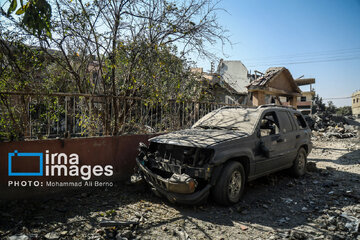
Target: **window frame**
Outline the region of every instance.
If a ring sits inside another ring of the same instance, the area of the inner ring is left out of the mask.
[[[281,124],[279,118],[279,117],[276,110],[269,110],[271,111],[267,111],[262,114],[259,120],[257,129],[258,135],[261,138],[269,137],[274,136],[279,136],[281,133]],[[272,114],[274,118],[274,122],[275,124],[278,128],[278,132],[276,133],[263,136],[261,134],[261,122],[268,114]]]
[[[300,130],[308,128],[308,126],[307,122],[303,116],[304,115],[294,112],[293,115],[295,119],[296,124],[298,129],[300,129]],[[302,120],[305,126],[302,126],[301,121]],[[297,117],[300,117],[300,120],[298,120],[299,118]]]

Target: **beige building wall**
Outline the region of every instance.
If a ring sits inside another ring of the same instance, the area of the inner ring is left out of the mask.
[[[301,94],[301,97],[298,97],[298,100],[299,102],[312,101],[313,96],[314,98],[315,92],[313,91],[306,91],[308,92],[303,91]]]
[[[360,90],[352,94],[352,114],[355,115],[360,115]]]

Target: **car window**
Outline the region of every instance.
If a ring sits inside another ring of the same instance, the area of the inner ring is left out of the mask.
[[[260,122],[260,133],[261,137],[278,134],[279,132],[279,122],[275,112],[267,112],[263,117]]]
[[[225,109],[220,109],[209,113],[196,122],[191,128],[215,129],[224,129],[244,132],[249,134],[252,133],[255,124],[259,114],[255,109],[231,108],[223,108]]]
[[[291,112],[287,112],[288,117],[290,122],[291,122],[292,129],[295,130],[297,129],[297,125],[296,127],[295,123],[296,125],[295,120]]]
[[[302,115],[295,113],[294,115],[297,121],[297,123],[300,129],[303,129],[307,127],[306,123]]]
[[[285,133],[293,131],[293,125],[291,123],[291,118],[290,120],[289,116],[286,111],[280,111],[278,112],[279,116],[280,120],[281,118],[282,129],[283,133]]]

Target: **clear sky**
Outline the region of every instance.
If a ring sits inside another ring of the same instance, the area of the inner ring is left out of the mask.
[[[229,60],[241,60],[249,70],[257,70],[264,72],[269,66],[284,66],[289,69],[295,79],[301,76],[316,78],[315,90],[323,99],[343,97],[348,97],[356,90],[360,90],[360,0],[240,0],[223,0],[219,6],[227,11],[219,13],[219,22],[228,29],[233,46],[227,46],[223,49],[226,55],[222,55],[221,44],[211,46],[211,50],[218,53],[223,58]],[[195,59],[198,65],[206,70],[210,69],[210,61],[203,59]],[[331,99],[338,106],[351,105],[351,99]],[[302,89],[309,90],[308,86]]]

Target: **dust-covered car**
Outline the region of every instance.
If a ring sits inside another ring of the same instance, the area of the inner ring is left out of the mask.
[[[149,147],[141,142],[139,148],[140,152],[136,160],[138,167],[138,172],[146,181],[157,195],[166,196],[170,201],[188,204],[195,204],[204,201],[210,193],[215,201],[224,205],[229,205],[238,202],[242,195],[246,181],[250,181],[265,175],[284,169],[289,168],[295,176],[300,176],[305,174],[307,156],[312,149],[311,138],[311,132],[301,113],[292,108],[269,105],[265,105],[255,108],[231,107],[224,107],[211,112],[203,117],[189,129],[179,131],[155,137],[149,140]]]

